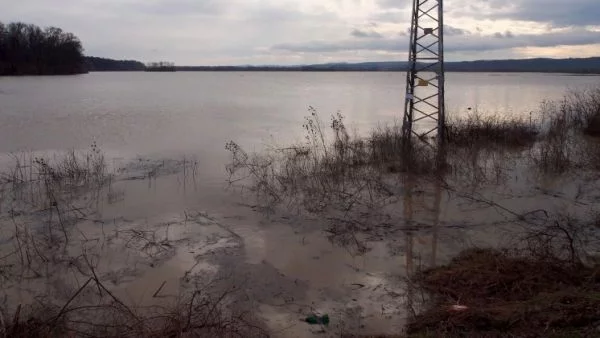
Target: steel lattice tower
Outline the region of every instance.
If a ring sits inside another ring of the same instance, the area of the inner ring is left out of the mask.
[[[444,85],[445,78],[444,67],[443,16],[443,0],[413,0],[412,19],[410,31],[410,46],[408,62],[409,69],[407,73],[405,109],[402,132],[406,145],[410,145],[412,134],[427,142],[427,137],[436,134],[437,142],[437,169],[441,172],[445,162],[445,108]],[[442,189],[440,180],[436,180],[433,190],[433,194],[422,194],[416,202],[413,193],[414,181],[410,173],[404,187],[403,212],[407,226],[414,226],[413,220],[416,214],[420,221],[433,225],[431,257],[432,266],[436,264],[438,233],[438,229],[440,221],[440,208],[442,201]],[[406,240],[407,254],[407,271],[409,275],[413,272],[412,253],[414,241],[412,232],[408,231]],[[412,298],[408,298],[408,303],[412,302]],[[409,151],[413,148],[409,147],[405,149]],[[410,152],[404,155],[410,156]]]
[[[423,139],[437,132],[437,142],[443,142],[445,137],[444,59],[443,42],[443,0],[413,0],[412,21],[410,32],[410,46],[408,62],[409,71],[407,72],[405,110],[403,121],[403,136],[409,140],[413,134]]]

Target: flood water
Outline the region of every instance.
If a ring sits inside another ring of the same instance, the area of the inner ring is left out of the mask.
[[[99,73],[62,77],[0,77],[0,165],[9,167],[12,153],[23,152],[51,154],[71,149],[86,149],[95,142],[104,153],[115,180],[99,194],[91,215],[76,225],[83,244],[97,237],[94,248],[102,259],[97,268],[116,294],[130,304],[150,304],[158,300],[152,295],[164,281],[163,295],[176,295],[189,274],[227,275],[229,280],[240,281],[273,336],[289,337],[338,336],[342,332],[373,334],[400,332],[409,313],[405,303],[412,297],[403,279],[418,266],[428,266],[446,260],[462,249],[500,238],[502,230],[494,225],[508,216],[500,210],[474,209],[455,196],[442,195],[442,208],[436,215],[440,228],[391,235],[369,240],[368,249],[363,255],[328,240],[323,219],[284,211],[268,215],[258,212],[252,194],[227,187],[225,167],[230,158],[224,144],[232,139],[249,151],[303,140],[302,125],[311,105],[327,124],[330,114],[341,111],[349,128],[362,134],[379,125],[401,120],[405,86],[403,73],[240,73],[182,72],[178,73]],[[451,73],[447,75],[447,114],[462,115],[470,107],[483,113],[527,117],[535,113],[542,101],[559,99],[569,90],[583,89],[600,83],[600,77],[553,74],[521,74]],[[589,201],[595,200],[598,181],[551,180],[541,197],[517,189],[523,185],[522,177],[504,202],[501,196],[508,188],[497,189],[495,197],[509,208],[535,210],[539,202],[550,208],[565,208],[569,196],[589,193]],[[12,302],[25,302],[38,294],[51,293],[49,285],[79,285],[81,281],[66,280],[58,267],[54,275],[4,284]],[[154,250],[122,237],[145,230],[164,237],[171,244]],[[330,328],[313,327],[299,321],[311,312],[327,313],[333,318]],[[0,209],[1,222],[12,222],[5,209]],[[424,220],[434,217],[427,208],[420,210]],[[424,188],[423,199],[431,198],[432,189]],[[58,303],[71,295],[66,291],[64,296],[53,295]],[[587,208],[580,200],[575,207]],[[158,174],[148,175],[159,167]]]
[[[142,154],[165,154],[197,152],[207,158],[220,155],[225,142],[232,139],[245,146],[256,147],[262,143],[285,143],[303,138],[302,125],[309,106],[315,107],[326,122],[332,113],[341,112],[350,126],[364,132],[379,124],[401,121],[405,87],[405,75],[401,73],[308,73],[202,72],[156,73],[131,72],[127,73],[92,73],[78,76],[32,77],[0,77],[0,153],[25,150],[55,150],[88,147],[94,140],[104,151],[126,157]],[[526,115],[536,110],[542,101],[560,98],[566,91],[600,83],[600,77],[552,74],[448,73],[447,78],[447,108],[449,116],[465,113],[468,106],[487,113]]]

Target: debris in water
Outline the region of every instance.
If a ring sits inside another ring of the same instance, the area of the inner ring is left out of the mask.
[[[305,318],[305,321],[310,324],[313,325],[321,324],[322,325],[328,325],[330,321],[328,314],[322,315],[324,316],[319,316],[315,314],[313,314]]]
[[[453,311],[460,312],[468,310],[468,307],[464,305],[455,304],[455,305],[450,306],[450,310]]]

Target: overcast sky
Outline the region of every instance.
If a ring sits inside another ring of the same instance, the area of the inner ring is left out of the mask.
[[[22,21],[43,26],[56,26],[73,33],[81,39],[87,55],[123,59],[137,59],[145,62],[163,60],[175,62],[180,65],[283,64],[298,64],[345,61],[349,62],[406,60],[408,45],[406,32],[410,24],[410,9],[412,0],[17,0],[0,0],[0,22]],[[600,0],[445,0],[446,46],[446,59],[451,60],[545,57],[577,57],[600,56]]]

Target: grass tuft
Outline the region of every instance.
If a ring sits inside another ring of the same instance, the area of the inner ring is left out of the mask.
[[[530,146],[537,141],[538,129],[531,121],[527,121],[515,118],[511,119],[504,119],[497,116],[484,116],[476,111],[465,118],[451,121],[447,124],[447,135],[449,144],[458,147],[493,147],[516,148]]]
[[[589,267],[569,261],[546,256],[514,255],[507,252],[488,249],[470,249],[463,252],[447,265],[424,271],[416,279],[417,284],[430,294],[433,299],[427,310],[416,316],[409,324],[407,330],[409,336],[442,336],[446,337],[481,336],[491,337],[516,336],[538,337],[559,336],[566,333],[576,333],[586,336],[595,330],[600,320],[600,267]],[[454,305],[462,305],[467,308],[457,309]]]

